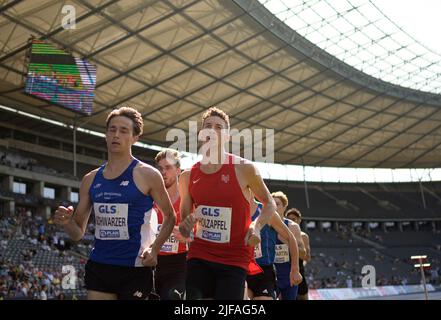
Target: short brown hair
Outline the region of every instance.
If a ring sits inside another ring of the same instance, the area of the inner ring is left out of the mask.
[[[219,117],[225,121],[229,130],[230,127],[229,116],[222,110],[218,108],[213,106],[203,113],[202,118],[202,127],[204,123],[204,122],[208,117],[215,116]]]
[[[300,211],[296,208],[290,208],[290,209],[286,211],[285,216],[286,217],[290,216],[288,215],[293,215],[300,219],[302,219],[302,216]]]
[[[131,107],[127,106],[123,106],[121,107],[113,110],[108,116],[106,120],[106,129],[107,131],[111,119],[117,116],[123,116],[128,118],[132,120],[133,124],[133,134],[134,136],[138,136],[142,134],[143,132],[143,119],[141,113],[139,112],[135,109]]]
[[[156,164],[159,164],[160,161],[166,158],[173,161],[172,164],[173,164],[178,168],[180,168],[180,155],[178,151],[170,149],[165,149],[161,151],[156,155],[155,160]]]
[[[270,195],[274,198],[279,198],[282,202],[283,206],[286,207],[288,206],[288,199],[286,195],[281,191],[276,191],[278,192],[274,192]]]

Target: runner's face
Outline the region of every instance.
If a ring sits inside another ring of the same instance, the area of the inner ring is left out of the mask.
[[[276,209],[280,216],[283,217],[283,215],[285,211],[286,207],[284,206],[283,205],[283,204],[280,198],[276,197],[274,197],[274,200],[276,204]]]
[[[301,219],[294,215],[295,214],[290,214],[292,215],[287,216],[287,218],[298,224],[302,223],[301,222]]]
[[[123,152],[129,150],[134,143],[138,140],[138,136],[133,136],[133,121],[127,117],[121,116],[116,116],[110,120],[106,134],[107,149],[111,152]]]
[[[223,138],[223,142],[228,142],[228,138],[229,132],[227,125],[227,123],[221,118],[217,116],[211,116],[207,118],[206,118],[203,124],[202,130],[203,129],[209,130],[213,130],[216,134],[217,141],[215,142],[219,143],[221,137]],[[210,137],[202,137],[202,141],[207,143],[210,139]]]
[[[176,165],[169,163],[166,158],[160,160],[157,166],[163,178],[165,185],[167,189],[169,188],[176,183],[178,176],[179,175],[181,170],[180,169],[176,167]]]

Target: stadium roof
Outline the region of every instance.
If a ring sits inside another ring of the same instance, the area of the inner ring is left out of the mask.
[[[212,105],[219,105],[231,115],[232,127],[240,129],[249,128],[267,128],[275,130],[275,161],[280,163],[348,167],[439,167],[441,156],[441,98],[439,94],[420,91],[383,81],[360,71],[318,47],[277,18],[257,0],[207,1],[194,0],[128,1],[119,0],[96,1],[77,0],[69,2],[76,8],[76,29],[66,30],[61,27],[63,1],[44,1],[17,0],[2,2],[0,9],[0,104],[65,122],[73,121],[85,128],[103,131],[107,112],[122,103],[130,103],[141,111],[145,120],[143,142],[168,146],[172,142],[165,142],[166,133],[171,128],[188,129],[188,120],[198,120],[203,110]],[[47,40],[71,51],[74,55],[87,58],[98,66],[97,84],[93,116],[85,118],[22,94],[26,73],[26,58],[30,35]],[[416,88],[439,92],[439,85],[432,86]]]
[[[369,0],[345,0],[341,1],[323,0],[302,1],[298,0],[258,0],[263,4],[282,21],[310,41],[326,51],[359,70],[380,79],[402,86],[428,92],[441,93],[441,54],[429,47],[441,48],[435,39],[431,39],[431,46],[419,42],[398,24],[383,13],[382,7],[391,10],[385,3],[391,3],[398,20],[398,13],[403,12],[397,5],[406,6],[406,0],[393,1]],[[413,11],[413,20],[408,23],[402,19],[401,23],[406,23],[407,28],[413,29],[421,22]],[[430,33],[432,37],[436,35],[425,28],[419,33]],[[425,15],[427,20],[430,7],[426,8]],[[425,5],[427,0],[418,5]]]

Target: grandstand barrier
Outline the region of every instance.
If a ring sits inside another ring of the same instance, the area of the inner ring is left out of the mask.
[[[366,298],[370,298],[390,296],[417,293],[423,293],[424,289],[423,285],[408,285],[404,286],[383,286],[368,288],[344,288],[322,289],[309,289],[309,300],[349,300]],[[436,290],[430,283],[427,287],[427,292],[432,292]]]

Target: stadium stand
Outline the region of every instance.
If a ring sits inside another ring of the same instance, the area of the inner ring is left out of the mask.
[[[355,230],[349,225],[342,223],[339,231],[328,229],[321,231],[316,229],[308,231],[311,240],[312,260],[306,267],[311,288],[343,288],[348,287],[348,282],[350,278],[350,286],[360,287],[363,275],[361,271],[364,265],[374,265],[376,272],[378,286],[387,285],[419,284],[421,280],[420,272],[414,268],[410,256],[415,255],[428,255],[432,268],[426,272],[428,282],[434,285],[440,286],[441,235],[439,231],[434,232],[420,231],[387,231],[379,230],[367,231],[360,228]]]
[[[393,184],[376,184],[367,186],[362,184],[329,184],[325,183],[317,184],[311,184],[307,187],[309,206],[307,204],[304,187],[302,183],[279,184],[275,182],[268,181],[269,188],[272,190],[280,190],[286,193],[289,199],[293,199],[290,205],[299,208],[306,219],[338,219],[367,220],[371,221],[378,220],[417,219],[431,219],[440,217],[441,203],[436,200],[437,194],[431,190],[430,192],[425,191],[425,198],[431,201],[426,203],[425,209],[421,197],[420,190],[416,188],[416,185],[412,186],[407,185],[405,190],[397,190]]]
[[[77,244],[71,244],[67,237],[59,234],[52,224],[51,220],[46,221],[40,216],[34,216],[22,210],[17,210],[15,217],[2,217],[0,221],[0,240],[2,251],[0,258],[1,262],[0,273],[0,299],[37,299],[41,300],[52,299],[84,299],[86,294],[84,287],[84,265],[88,257],[72,249]],[[71,266],[75,269],[76,280],[74,284],[75,289],[65,287],[71,283],[67,279],[63,286],[63,280],[67,274],[67,270],[63,270],[63,266]],[[85,248],[85,243],[79,247]],[[86,234],[90,238],[92,234]]]

